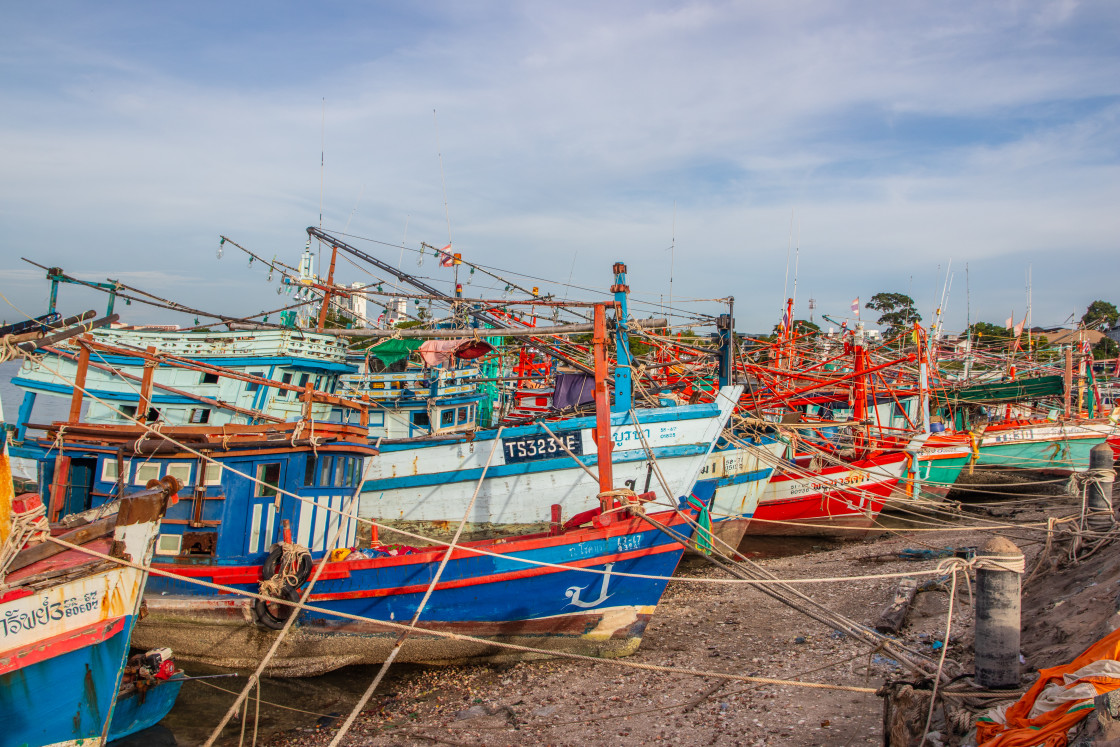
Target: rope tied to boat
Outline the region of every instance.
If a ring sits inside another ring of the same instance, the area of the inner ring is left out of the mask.
[[[260,593],[269,596],[279,598],[284,586],[288,586],[294,589],[299,587],[306,579],[300,577],[299,571],[303,556],[311,557],[309,549],[296,543],[283,541],[276,543],[273,547],[280,547],[281,555],[274,574],[269,579],[263,579],[260,583]]]
[[[623,512],[644,513],[644,509],[642,506],[637,494],[634,490],[627,488],[620,488],[598,493],[597,497],[602,505],[607,501],[613,503],[615,498],[619,499],[619,505],[603,510],[602,514],[618,513]]]
[[[40,500],[36,505],[22,512],[13,512],[11,518],[11,530],[3,545],[0,549],[0,579],[4,578],[11,563],[22,549],[28,542],[45,540],[50,534],[50,528],[46,516],[46,507]]]

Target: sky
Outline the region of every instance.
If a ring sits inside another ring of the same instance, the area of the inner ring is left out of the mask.
[[[1113,2],[824,2],[315,2],[66,2],[0,3],[0,237],[0,320],[46,311],[48,283],[22,256],[96,282],[112,278],[197,308],[239,317],[286,304],[265,269],[230,247],[217,258],[220,234],[260,254],[296,264],[312,224],[348,237],[358,247],[446,288],[452,273],[416,251],[422,243],[445,246],[521,285],[567,298],[590,299],[610,287],[612,262],[627,262],[635,314],[719,314],[733,295],[739,330],[769,331],[796,285],[797,318],[844,317],[879,291],[907,293],[928,323],[945,294],[944,325],[959,331],[968,319],[998,323],[1026,312],[1029,275],[1035,325],[1058,325],[1096,299],[1120,302],[1120,4]],[[135,304],[117,307],[127,322],[193,322],[189,318]],[[60,292],[62,312],[104,307],[104,297],[69,286]],[[477,274],[465,288],[466,295],[500,296],[505,284]],[[339,280],[370,282],[369,273],[340,260]]]

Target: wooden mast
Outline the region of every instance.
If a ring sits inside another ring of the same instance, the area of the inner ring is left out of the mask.
[[[611,507],[612,499],[604,495],[613,490],[613,475],[611,454],[613,446],[610,428],[610,398],[606,380],[607,376],[606,344],[607,338],[605,315],[605,304],[596,304],[594,308],[594,330],[593,337],[594,359],[594,392],[596,411],[596,426],[594,435],[597,449],[597,461],[601,508],[604,512]]]

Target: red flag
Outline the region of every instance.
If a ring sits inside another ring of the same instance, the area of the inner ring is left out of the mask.
[[[452,246],[450,243],[440,250],[440,267],[452,267],[454,264],[454,258],[450,252]]]

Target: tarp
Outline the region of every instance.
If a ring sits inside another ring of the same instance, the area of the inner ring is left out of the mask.
[[[370,348],[369,352],[380,360],[387,366],[407,357],[414,351],[421,347],[421,341],[414,339],[397,339],[389,338]]]
[[[1067,665],[1040,670],[1039,678],[1020,700],[1010,706],[994,709],[978,719],[976,740],[979,747],[1064,747],[1068,744],[1067,731],[1093,711],[1095,696],[1120,688],[1120,628],[1096,643]]]
[[[426,340],[418,348],[425,367],[433,367],[448,361],[453,355],[465,360],[482,357],[494,348],[484,340],[469,338],[438,340]]]
[[[1062,395],[1064,391],[1064,381],[1061,375],[1019,379],[1015,381],[976,385],[948,393],[948,401],[953,404],[972,403],[1010,402],[1048,396]]]
[[[553,396],[553,408],[558,409],[563,409],[589,403],[594,401],[594,376],[581,373],[558,373],[555,378],[555,388]]]

